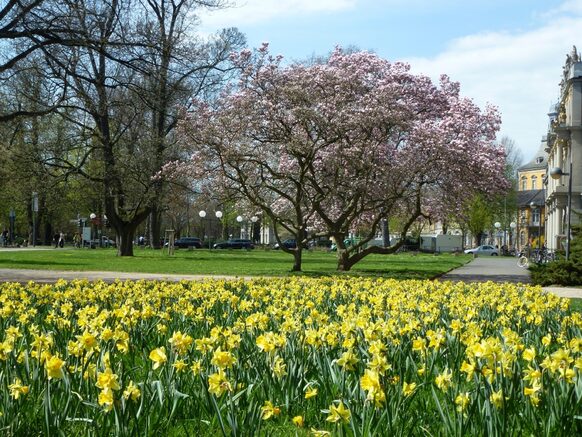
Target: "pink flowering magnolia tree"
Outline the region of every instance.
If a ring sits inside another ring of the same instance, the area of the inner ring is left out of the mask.
[[[508,188],[504,175],[504,151],[494,143],[501,119],[492,106],[482,110],[470,100],[459,96],[459,86],[443,76],[437,86],[426,76],[412,74],[407,64],[389,62],[369,52],[346,53],[337,48],[324,64],[282,66],[280,57],[270,57],[266,45],[253,54],[249,50],[232,57],[241,70],[240,82],[210,104],[199,103],[186,117],[181,130],[185,144],[195,148],[191,164],[204,179],[243,196],[269,217],[276,231],[283,228],[303,242],[317,234],[334,237],[338,250],[338,270],[347,270],[370,253],[393,253],[399,246],[386,247],[368,246],[383,219],[396,215],[403,220],[402,238],[419,217],[443,218],[461,204],[461,200],[475,192],[490,194]],[[356,228],[361,237],[356,244],[346,245],[343,240]],[[301,269],[301,243],[295,254],[295,270]]]

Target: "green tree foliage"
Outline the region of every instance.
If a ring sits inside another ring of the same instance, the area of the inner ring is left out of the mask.
[[[470,232],[474,239],[475,245],[480,245],[482,237],[484,233],[491,225],[493,218],[493,212],[490,204],[483,195],[477,194],[467,203],[465,221],[466,227]]]

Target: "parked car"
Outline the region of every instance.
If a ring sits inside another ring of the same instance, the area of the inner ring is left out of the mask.
[[[322,238],[318,239],[317,239],[309,241],[308,246],[310,248],[315,248],[317,247],[330,249],[333,243],[330,239]]]
[[[179,248],[187,248],[191,247],[196,248],[202,248],[202,241],[200,238],[194,237],[184,237],[177,239],[174,243],[174,247]]]
[[[214,244],[214,249],[254,249],[254,245],[252,241],[247,239],[232,239],[225,241]]]
[[[93,248],[102,247],[107,248],[112,247],[116,247],[116,241],[111,239],[110,238],[106,236],[102,236],[101,239],[101,245],[99,239],[100,238],[93,239],[89,241],[87,240],[83,240],[83,247],[88,247]]]
[[[500,254],[499,253],[498,249],[493,246],[489,245],[482,245],[475,248],[465,250],[464,252],[467,254],[486,255],[494,256],[498,256]]]
[[[284,247],[288,249],[294,249],[298,246],[297,245],[296,239],[287,239],[283,241],[282,240],[281,245]],[[275,243],[273,247],[276,250],[281,248],[282,247],[278,244],[280,243]]]

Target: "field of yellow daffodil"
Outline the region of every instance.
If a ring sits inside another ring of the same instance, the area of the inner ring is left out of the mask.
[[[347,278],[274,278],[245,281],[88,283],[84,280],[52,284],[1,284],[0,302],[1,339],[0,348],[0,428],[2,435],[43,434],[80,435],[317,435],[582,435],[582,316],[568,311],[568,301],[543,293],[539,288],[509,284],[474,284]]]

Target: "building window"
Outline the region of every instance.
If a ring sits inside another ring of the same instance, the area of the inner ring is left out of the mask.
[[[532,176],[532,188],[530,189],[535,190],[537,189],[537,178],[536,176]]]
[[[537,208],[532,212],[532,218],[533,224],[538,225],[540,222],[540,210],[541,209]]]
[[[524,175],[521,180],[521,187],[522,191],[528,190],[527,189],[527,179]]]

